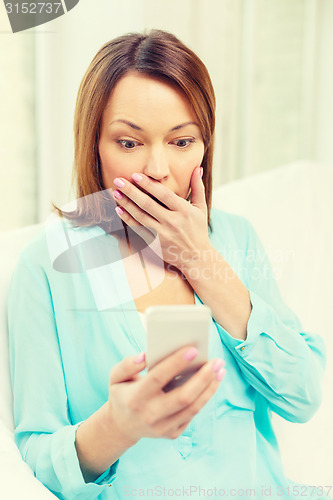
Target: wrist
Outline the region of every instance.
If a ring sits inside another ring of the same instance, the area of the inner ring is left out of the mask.
[[[104,433],[111,433],[113,437],[116,436],[116,439],[120,446],[125,451],[129,448],[133,446],[137,443],[139,439],[136,439],[128,434],[126,431],[119,426],[114,416],[113,412],[112,405],[108,402],[100,408],[101,414],[101,423]]]

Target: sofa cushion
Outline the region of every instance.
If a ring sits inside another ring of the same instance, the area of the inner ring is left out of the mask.
[[[333,406],[332,394],[333,376],[333,365],[331,361],[333,353],[333,339],[331,323],[333,268],[333,167],[306,161],[298,161],[273,170],[252,175],[219,187],[213,192],[213,205],[217,208],[242,215],[252,223],[260,238],[271,262],[276,279],[285,303],[298,315],[304,330],[318,333],[325,340],[327,351],[327,362],[323,385],[323,401],[320,408],[310,421],[305,424],[290,423],[273,413],[273,423],[277,433],[284,465],[288,476],[295,481],[320,485],[332,484],[333,428],[332,422]]]

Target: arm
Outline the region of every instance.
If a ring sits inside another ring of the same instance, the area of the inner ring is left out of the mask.
[[[123,435],[117,427],[114,419],[110,416],[106,403],[90,417],[79,426],[76,433],[75,445],[82,473],[86,482],[94,482],[112,464],[116,462],[127,449],[135,444],[135,442],[130,441],[128,437]]]
[[[297,422],[305,422],[311,418],[321,403],[321,383],[326,362],[326,351],[323,339],[314,333],[304,332],[298,318],[283,302],[269,260],[253,227],[245,218],[238,216],[229,216],[237,233],[245,235],[243,259],[240,263],[244,276],[243,280],[246,285],[247,293],[232,269],[225,264],[221,255],[219,264],[223,270],[223,276],[231,276],[230,280],[217,279],[215,274],[210,291],[207,286],[211,282],[191,283],[202,300],[215,311],[219,308],[219,313],[214,316],[220,336],[236,360],[246,380],[266,398],[271,409],[287,420]],[[221,217],[215,217],[217,232],[221,235],[227,232],[228,228],[223,226]],[[239,332],[246,327],[246,336],[240,338]],[[249,315],[248,296],[251,302],[251,311]],[[239,304],[245,309],[239,314]],[[214,276],[214,269],[210,267],[210,273]],[[213,260],[213,264],[205,263],[207,267],[215,265]]]
[[[199,250],[198,255],[201,256],[200,260],[195,260],[189,259],[183,264],[182,271],[187,280],[204,303],[210,307],[212,315],[216,322],[222,325],[229,333],[233,337],[240,340],[245,340],[247,336],[247,325],[252,309],[249,292],[232,268],[217,250],[211,245]]]
[[[89,441],[89,427],[91,430],[91,421],[73,423],[70,416],[62,360],[48,279],[43,268],[34,262],[33,250],[23,252],[15,271],[11,283],[8,304],[8,320],[11,373],[14,399],[15,439],[23,458],[31,468],[38,479],[57,496],[69,500],[76,498],[91,500],[98,497],[115,479],[118,461],[113,463],[113,458],[123,450],[123,443],[119,443],[117,449],[112,451],[103,474],[93,482],[86,483],[82,473],[75,445],[75,435],[80,424],[85,425],[80,432],[78,441],[83,467],[87,458],[84,451],[84,443]],[[109,432],[108,440],[113,439]]]

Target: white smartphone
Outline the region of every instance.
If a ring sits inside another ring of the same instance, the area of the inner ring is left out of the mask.
[[[200,367],[208,361],[209,342],[209,338],[211,323],[211,312],[210,308],[204,305],[162,305],[148,307],[145,313],[145,317],[147,338],[147,347],[146,358],[148,371],[159,362],[180,348],[187,345],[197,347],[198,353],[195,359],[189,364],[187,368],[174,377],[163,389],[166,392],[185,383]]]

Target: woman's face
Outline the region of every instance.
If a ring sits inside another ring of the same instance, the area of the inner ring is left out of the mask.
[[[186,199],[189,193],[191,174],[196,167],[201,165],[204,154],[204,144],[197,119],[185,95],[173,85],[136,72],[132,72],[121,78],[111,94],[107,105],[102,116],[99,150],[103,180],[105,188],[115,188],[113,181],[116,177],[122,177],[133,183],[131,176],[134,172],[142,173],[162,183],[179,196]]]

